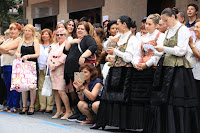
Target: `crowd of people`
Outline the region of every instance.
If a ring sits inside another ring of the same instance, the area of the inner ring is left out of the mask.
[[[5,31],[5,35],[1,40],[0,50],[1,58],[1,63],[3,75],[0,79],[0,104],[4,104],[1,110],[5,112],[32,115],[36,112],[54,114],[51,119],[59,119],[79,122],[82,124],[93,124],[92,129],[106,128],[104,126],[115,126],[121,129],[140,129],[145,133],[200,133],[200,28],[200,19],[197,18],[198,10],[198,6],[194,4],[189,4],[187,8],[188,21],[185,20],[185,15],[183,11],[179,11],[176,7],[172,8],[166,8],[159,14],[152,14],[142,19],[139,32],[136,32],[137,28],[136,23],[128,16],[121,16],[116,20],[107,20],[103,22],[103,26],[97,23],[92,25],[84,16],[78,23],[71,19],[64,23],[58,23],[54,32],[46,28],[40,31],[32,25],[20,21],[10,24],[9,29]],[[31,61],[36,63],[37,79],[37,89],[30,89],[30,91],[19,92],[15,90],[10,91],[12,76],[12,69],[13,61],[18,58],[22,58],[23,62]],[[51,81],[51,86],[53,91],[51,96],[46,96],[42,95],[42,91],[46,75],[50,75]],[[53,111],[55,101],[56,107],[56,112]]]

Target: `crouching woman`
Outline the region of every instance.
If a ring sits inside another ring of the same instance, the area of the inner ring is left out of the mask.
[[[78,104],[78,107],[81,112],[85,115],[86,115],[88,119],[80,124],[93,124],[95,121],[95,115],[96,115],[98,110],[100,97],[103,87],[103,83],[101,79],[97,78],[98,74],[98,72],[96,68],[91,64],[87,63],[85,63],[81,65],[80,66],[79,70],[84,73],[84,81],[80,79],[80,78],[74,81],[73,84],[76,89],[78,96],[80,100]]]

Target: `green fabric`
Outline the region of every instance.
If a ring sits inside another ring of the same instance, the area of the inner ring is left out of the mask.
[[[193,68],[191,64],[189,62],[185,57],[186,56],[177,56],[167,53],[166,52],[163,64],[163,66],[173,66],[171,67],[179,66],[177,67],[182,66],[184,66],[186,68]],[[175,35],[168,39],[167,38],[168,32],[164,41],[164,46],[169,47],[173,47],[177,46],[178,32],[183,25],[181,26],[180,26],[176,33],[175,34]]]

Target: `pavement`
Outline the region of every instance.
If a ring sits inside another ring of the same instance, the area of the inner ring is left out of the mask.
[[[54,115],[52,114],[47,114],[39,112],[37,112],[33,115],[30,116],[25,114],[26,115],[22,115],[4,112],[0,112],[0,133],[115,133],[113,132],[122,133],[129,133],[129,132],[133,133],[137,133],[139,132],[129,130],[123,131],[123,132],[116,127],[106,126],[105,130],[100,130],[102,129],[97,130],[93,130],[88,127],[91,127],[93,125],[80,125],[80,123],[74,122],[70,122],[66,120],[54,119],[50,118]]]

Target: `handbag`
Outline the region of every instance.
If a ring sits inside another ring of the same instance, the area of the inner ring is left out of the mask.
[[[86,58],[85,59],[85,63],[89,63],[94,65],[95,67],[96,65],[96,54],[92,54],[92,55]],[[80,43],[78,43],[78,48],[81,53],[82,55],[83,53],[83,52],[80,46]]]
[[[35,90],[37,90],[37,76],[36,67],[36,63],[31,61],[23,62],[22,63],[22,58],[18,58],[20,59],[16,59],[13,61],[12,72],[11,86],[10,91],[15,90],[19,92],[25,91],[29,91],[30,89]]]
[[[45,78],[42,90],[41,95],[44,96],[51,96],[52,94],[52,87],[50,75],[48,75],[49,68],[47,66]]]

